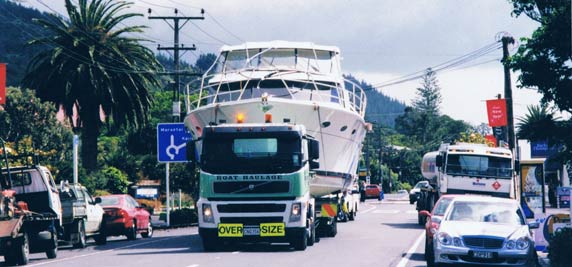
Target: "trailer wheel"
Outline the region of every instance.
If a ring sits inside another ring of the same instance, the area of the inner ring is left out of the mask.
[[[9,266],[18,265],[24,265],[28,264],[29,260],[29,241],[28,237],[25,232],[21,238],[14,243],[17,244],[9,249],[4,256],[5,261],[5,265]]]
[[[73,247],[76,248],[85,248],[86,246],[86,240],[85,225],[83,220],[76,220],[74,224],[76,230],[78,235],[78,240],[75,240],[74,244],[73,242]]]
[[[45,252],[48,259],[53,259],[57,257],[57,234],[55,230],[55,229],[51,231],[51,243],[49,248]]]

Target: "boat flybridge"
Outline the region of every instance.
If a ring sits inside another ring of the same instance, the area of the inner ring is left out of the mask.
[[[355,181],[362,143],[366,132],[366,124],[364,120],[366,105],[366,96],[360,86],[343,78],[340,63],[340,52],[337,47],[316,45],[312,43],[273,41],[250,43],[233,46],[223,46],[215,62],[203,76],[198,98],[186,116],[185,123],[195,137],[200,137],[205,126],[239,122],[250,123],[268,122],[301,124],[306,127],[308,134],[320,141],[320,167],[311,183],[311,192],[315,197],[346,189]]]

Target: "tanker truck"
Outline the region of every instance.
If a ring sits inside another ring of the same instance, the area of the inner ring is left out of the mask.
[[[431,211],[436,201],[444,194],[481,194],[507,198],[515,198],[518,186],[515,179],[512,153],[508,148],[490,147],[484,144],[464,143],[442,144],[438,151],[429,152],[424,155],[421,166],[422,175],[429,182],[419,193],[416,207],[418,211],[424,210]],[[425,216],[418,214],[418,224],[423,225],[426,220]]]

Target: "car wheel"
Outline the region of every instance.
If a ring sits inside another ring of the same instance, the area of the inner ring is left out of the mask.
[[[427,264],[428,267],[434,267],[438,265],[438,264],[435,263],[435,256],[433,250],[433,244],[428,242],[426,237],[425,252],[425,257]]]
[[[147,238],[151,238],[153,234],[153,228],[151,222],[151,218],[149,218],[149,221],[147,227],[147,231],[142,233],[141,232],[142,237]]]
[[[105,218],[104,218],[101,223],[99,230],[99,234],[94,237],[94,239],[97,245],[105,245],[107,242],[106,226],[105,222]]]
[[[84,221],[82,220],[77,220],[75,223],[75,227],[78,235],[78,239],[73,243],[73,247],[76,248],[85,248],[86,246],[86,237]]]
[[[132,225],[132,227],[128,229],[127,230],[126,237],[127,235],[128,240],[136,240],[137,238],[137,229],[136,222],[137,221],[133,220]]]
[[[20,240],[19,244],[18,245],[14,250],[9,252],[9,254],[12,254],[13,259],[5,258],[6,263],[10,262],[13,264],[24,265],[28,264],[29,260],[29,243],[28,234],[24,233]]]
[[[48,259],[53,259],[57,257],[57,234],[55,230],[52,230],[51,233],[52,243],[49,248],[45,252]]]

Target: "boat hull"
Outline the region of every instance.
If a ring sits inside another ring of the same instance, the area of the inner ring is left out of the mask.
[[[340,104],[336,103],[305,101],[294,101],[287,99],[271,98],[264,101],[257,99],[248,99],[240,101],[222,102],[200,107],[190,112],[185,119],[185,124],[192,132],[194,136],[200,137],[205,126],[224,123],[235,123],[239,113],[244,115],[244,123],[265,123],[265,113],[272,114],[272,121],[278,123],[288,123],[305,125],[308,134],[320,141],[320,168],[316,170],[316,174],[311,182],[311,194],[316,197],[344,190],[350,187],[355,180],[362,144],[366,131],[365,122],[359,114],[350,110],[343,108]]]

